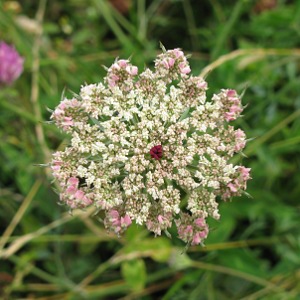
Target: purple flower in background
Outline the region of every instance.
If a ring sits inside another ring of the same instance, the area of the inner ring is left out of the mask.
[[[9,45],[4,42],[0,42],[0,84],[5,84],[9,85],[11,84],[19,77],[23,70],[23,66],[24,58],[20,56],[18,52],[16,51],[14,47]]]

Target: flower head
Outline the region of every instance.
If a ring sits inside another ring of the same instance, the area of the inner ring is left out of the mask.
[[[206,96],[207,84],[202,77],[189,75],[191,70],[187,58],[180,49],[173,49],[158,55],[155,61],[155,70],[146,69],[138,74],[138,68],[128,60],[116,60],[108,70],[103,82],[82,86],[79,97],[69,99],[63,99],[51,116],[57,126],[71,135],[70,145],[64,150],[54,153],[51,165],[52,171],[61,188],[60,200],[72,208],[82,208],[92,205],[105,213],[104,226],[118,234],[126,230],[133,222],[144,225],[158,236],[176,223],[179,238],[189,244],[196,245],[202,243],[210,231],[206,221],[209,216],[216,219],[220,218],[217,198],[225,200],[232,196],[239,196],[246,188],[246,184],[250,177],[250,169],[228,162],[234,154],[242,151],[246,143],[246,134],[240,129],[235,129],[230,123],[239,117],[243,109],[240,98],[235,90],[223,89],[209,100]]]
[[[21,57],[15,49],[14,47],[0,41],[0,83],[8,85],[12,84],[15,80],[19,77],[23,70],[23,66],[24,58]]]

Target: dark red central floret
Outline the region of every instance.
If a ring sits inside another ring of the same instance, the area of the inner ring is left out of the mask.
[[[150,149],[150,153],[151,157],[157,160],[161,159],[163,155],[163,149],[161,145],[157,145],[155,146]]]

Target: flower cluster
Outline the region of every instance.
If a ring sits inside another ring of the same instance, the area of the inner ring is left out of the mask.
[[[219,220],[218,201],[242,194],[250,177],[250,169],[229,163],[232,156],[242,151],[246,143],[245,133],[240,129],[235,129],[230,123],[240,116],[243,109],[239,95],[234,90],[223,89],[210,100],[206,97],[207,84],[202,77],[188,75],[191,71],[187,58],[180,49],[165,51],[156,58],[154,72],[147,68],[141,72],[127,60],[118,60],[109,68],[103,82],[82,86],[79,95],[71,99],[64,99],[54,111],[51,117],[57,126],[71,135],[70,145],[63,150],[54,153],[51,165],[53,174],[61,189],[60,200],[71,208],[83,208],[93,205],[104,214],[104,226],[120,235],[134,222],[145,226],[157,236],[172,226],[176,226],[179,238],[191,245],[201,244],[210,232],[206,221],[209,216]]]
[[[10,85],[11,84],[19,77],[23,70],[23,66],[24,58],[21,57],[15,49],[14,47],[9,45],[4,42],[0,42],[0,84]]]

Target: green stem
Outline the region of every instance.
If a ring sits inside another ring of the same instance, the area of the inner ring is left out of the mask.
[[[148,23],[147,17],[145,12],[146,8],[146,5],[145,0],[141,0],[137,2],[138,8],[138,18],[139,23],[138,36],[141,41],[145,41],[146,39],[146,35],[147,21]]]
[[[218,37],[214,48],[211,55],[211,59],[214,60],[220,55],[225,43],[229,36],[231,31],[241,14],[244,6],[247,1],[248,0],[239,0],[234,7],[230,17],[228,21],[223,28],[223,29]]]
[[[130,45],[131,45],[131,41],[129,39],[124,33],[120,27],[117,23],[112,14],[112,10],[107,2],[102,0],[94,0],[93,2],[94,4],[98,9],[101,13],[101,14],[121,44],[126,48]]]
[[[195,268],[204,269],[202,270],[217,272],[244,279],[244,280],[255,283],[258,285],[266,287],[269,289],[275,290],[279,292],[283,292],[285,290],[270,282],[262,278],[246,273],[242,272],[238,270],[232,269],[224,266],[211,264],[198,261],[191,261],[190,266]]]
[[[193,9],[191,4],[189,0],[184,0],[183,2],[183,6],[185,13],[187,22],[188,30],[190,35],[192,47],[195,50],[199,50],[199,40],[197,34],[197,28],[193,12]]]
[[[38,268],[31,264],[30,265],[30,273],[34,274],[34,275],[43,280],[46,282],[51,283],[68,290],[73,290],[75,285],[75,284],[69,281],[68,279],[58,278]],[[16,264],[16,265],[20,265],[24,264],[23,260],[17,256],[13,255],[9,257],[9,260]],[[28,267],[28,265],[25,266]]]
[[[11,111],[16,114],[29,121],[35,124],[40,122],[42,121],[38,119],[33,115],[32,114],[25,111],[24,108],[20,108],[19,106],[13,104],[8,101],[0,101],[0,105],[4,108]]]
[[[278,132],[285,127],[294,120],[300,117],[300,109],[290,115],[275,126],[263,135],[255,140],[253,143],[251,143],[245,152],[246,155],[251,155],[257,147],[264,143],[268,140]]]

